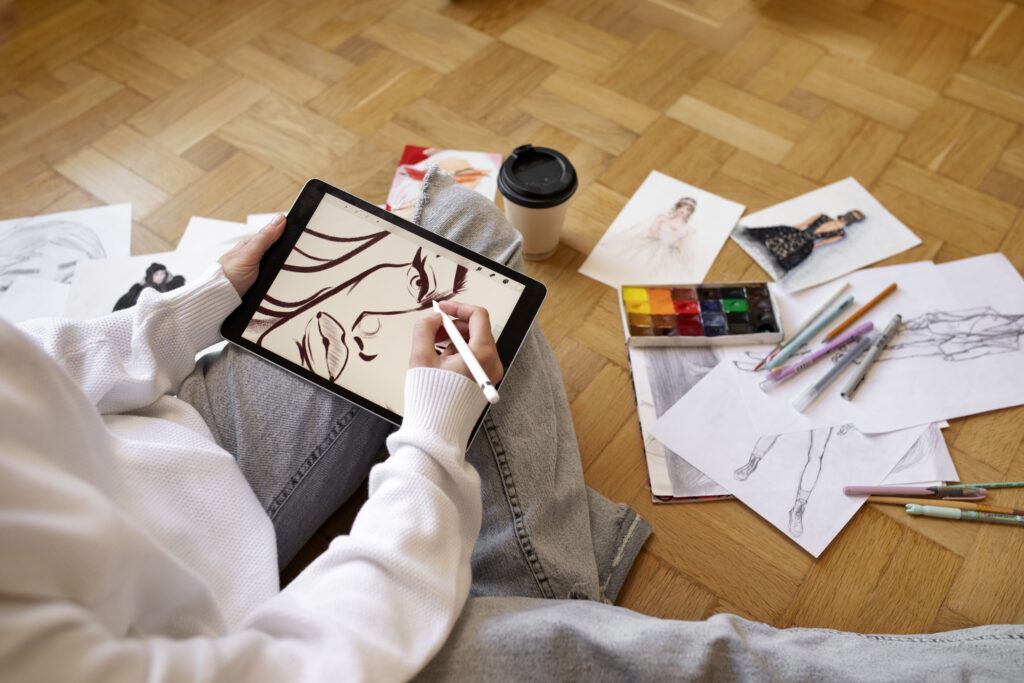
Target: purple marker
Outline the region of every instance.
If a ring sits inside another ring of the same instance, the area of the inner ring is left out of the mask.
[[[788,366],[769,373],[767,378],[759,386],[763,391],[768,392],[786,380],[800,373],[824,357],[854,341],[872,330],[874,326],[872,322],[865,322],[820,347],[816,351]]]

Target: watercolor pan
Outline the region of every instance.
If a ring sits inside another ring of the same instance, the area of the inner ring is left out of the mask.
[[[628,343],[639,346],[693,346],[767,344],[780,342],[783,336],[780,312],[765,282],[700,284],[698,285],[623,285],[619,291],[622,317]]]

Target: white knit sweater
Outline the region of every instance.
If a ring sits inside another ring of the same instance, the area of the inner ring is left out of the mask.
[[[315,681],[407,679],[423,667],[443,644],[467,597],[470,580],[469,558],[482,518],[478,473],[463,458],[469,433],[485,402],[475,383],[442,370],[416,369],[406,375],[405,425],[387,440],[391,458],[371,471],[368,497],[348,536],[340,537],[284,590],[279,590],[273,527],[230,455],[219,447],[194,408],[171,396],[193,365],[197,351],[219,340],[218,324],[238,303],[238,297],[218,267],[193,286],[164,295],[148,292],[134,308],[86,322],[51,319],[24,324],[22,331],[0,319],[0,681]]]

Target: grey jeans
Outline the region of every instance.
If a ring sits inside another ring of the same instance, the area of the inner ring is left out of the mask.
[[[578,447],[556,357],[536,325],[527,337],[501,387],[502,400],[491,409],[469,447],[467,458],[478,470],[482,479],[483,526],[473,554],[473,595],[548,598],[577,598],[613,602],[651,528],[627,506],[613,503],[584,485]],[[181,387],[178,396],[198,409],[222,447],[232,454],[273,521],[277,537],[280,567],[284,567],[319,527],[358,488],[372,466],[385,454],[384,439],[395,427],[380,418],[287,373],[231,345],[217,355],[205,357]],[[458,185],[447,175],[428,173],[415,222],[492,259],[521,269],[521,238],[490,201]]]
[[[428,680],[718,679],[723,680],[1019,680],[1024,666],[1024,627],[993,626],[922,636],[863,635],[820,629],[776,629],[731,615],[717,615],[704,622],[662,621],[599,602],[613,602],[650,528],[626,506],[616,505],[584,486],[576,442],[558,366],[541,332],[532,331],[502,387],[502,400],[489,414],[466,455],[481,473],[485,519],[473,557],[473,595],[443,650],[420,676]],[[216,356],[204,359],[179,392],[201,412],[221,445],[233,455],[274,522],[282,567],[329,515],[355,491],[373,464],[384,454],[383,441],[393,426],[240,350],[230,347]],[[491,203],[453,184],[447,177],[429,173],[417,218],[420,224],[492,258],[520,268],[519,238]],[[537,598],[592,598],[588,601]]]

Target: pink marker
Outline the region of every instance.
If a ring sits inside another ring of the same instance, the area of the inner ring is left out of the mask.
[[[983,488],[968,488],[941,486],[886,486],[846,486],[843,490],[847,496],[871,495],[894,496],[910,496],[940,498],[954,500],[977,500],[984,499],[988,492]]]
[[[854,341],[872,330],[874,326],[872,322],[865,322],[822,346],[810,354],[790,365],[770,372],[767,377],[759,386],[764,391],[769,391],[788,379],[798,374],[826,356]]]

